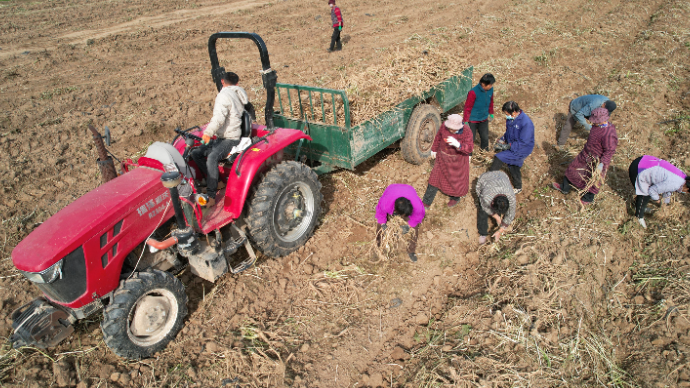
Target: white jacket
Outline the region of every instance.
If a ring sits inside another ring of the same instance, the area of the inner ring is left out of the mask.
[[[220,138],[228,139],[239,140],[241,136],[241,122],[244,106],[249,102],[248,97],[244,89],[239,86],[228,86],[222,88],[215,100],[213,115],[208,125],[204,131],[204,135],[207,135],[211,137],[216,136]]]

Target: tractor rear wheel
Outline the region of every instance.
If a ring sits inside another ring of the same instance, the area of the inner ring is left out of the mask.
[[[140,359],[147,358],[166,347],[169,342],[175,337],[182,327],[184,318],[187,314],[186,302],[187,297],[183,283],[170,273],[157,270],[151,270],[144,272],[134,273],[131,278],[124,280],[116,290],[111,303],[105,308],[101,325],[105,343],[119,356],[130,359]]]
[[[441,117],[437,108],[428,104],[419,104],[413,111],[408,122],[405,136],[401,143],[402,156],[408,162],[412,164],[418,165],[422,163],[431,156],[431,149],[435,136],[441,125]]]
[[[250,236],[262,252],[272,257],[279,257],[284,256],[296,250],[303,245],[312,235],[321,211],[322,194],[320,193],[321,185],[315,172],[305,165],[294,161],[287,161],[274,166],[260,181],[250,203],[247,221],[250,231]]]

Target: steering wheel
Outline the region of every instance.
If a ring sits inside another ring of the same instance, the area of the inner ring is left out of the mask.
[[[185,140],[187,139],[191,139],[199,141],[202,141],[202,138],[193,134],[192,134],[188,132],[194,129],[199,129],[199,126],[195,126],[182,131],[179,127],[173,130],[177,133],[177,134],[171,143],[172,144],[174,144],[178,137],[182,136]]]

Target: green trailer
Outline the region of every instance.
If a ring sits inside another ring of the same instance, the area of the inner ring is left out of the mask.
[[[469,67],[459,75],[451,77],[425,92],[401,102],[392,109],[352,128],[348,98],[345,91],[339,90],[280,83],[276,84],[276,96],[278,100],[278,109],[274,115],[274,123],[276,127],[297,129],[306,132],[313,141],[300,141],[287,148],[286,153],[301,158],[307,159],[318,174],[326,173],[338,168],[352,169],[383,149],[402,139],[400,146],[405,160],[413,164],[420,164],[430,156],[432,143],[441,123],[441,113],[445,113],[465,101],[468,92],[472,86],[472,76],[473,68]]]

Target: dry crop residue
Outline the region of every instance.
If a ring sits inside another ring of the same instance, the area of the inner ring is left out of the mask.
[[[659,156],[690,169],[688,122],[690,87],[687,2],[677,1],[544,2],[538,1],[504,2],[338,1],[346,21],[343,52],[327,53],[331,30],[328,6],[321,1],[280,1],[232,11],[233,3],[176,0],[171,2],[4,2],[0,8],[0,175],[3,197],[0,207],[4,258],[32,228],[99,183],[88,123],[111,129],[115,142],[110,150],[119,158],[137,158],[153,140],[170,140],[175,126],[189,127],[209,120],[215,89],[210,80],[206,43],[209,35],[220,30],[251,30],[264,37],[281,82],[351,89],[354,80],[375,75],[369,69],[388,68],[381,58],[407,52],[413,58],[429,58],[452,71],[475,65],[474,82],[486,71],[496,74],[495,103],[516,100],[535,123],[537,146],[523,168],[524,186],[514,227],[499,244],[476,246],[476,199],[471,194],[451,210],[439,194],[423,225],[418,248],[419,262],[412,264],[402,250],[380,261],[370,255],[375,229],[374,206],[387,184],[408,183],[422,195],[432,165],[407,165],[396,150],[383,151],[353,172],[341,171],[322,176],[325,212],[313,238],[300,251],[281,259],[261,258],[256,267],[238,276],[226,275],[213,285],[183,273],[190,296],[189,317],[176,341],[154,358],[131,363],[115,357],[103,343],[97,317],[79,323],[73,336],[55,348],[43,351],[2,347],[1,380],[5,386],[223,386],[465,386],[689,386],[690,310],[688,200],[682,196],[647,219],[650,228],[642,231],[628,213],[632,190],[626,173],[630,161],[645,153]],[[582,212],[574,193],[567,197],[548,188],[583,145],[586,134],[575,130],[564,152],[551,147],[575,94],[602,93],[619,103],[613,117],[621,142],[596,204]],[[222,42],[219,48],[222,65],[236,72],[258,108],[262,97],[257,50],[248,42]],[[11,310],[37,296],[39,291],[20,276],[8,260],[0,261],[0,332],[9,337]],[[136,25],[119,30],[130,22],[181,11],[206,17],[163,25]],[[410,92],[393,84],[380,92],[373,113]],[[504,121],[499,111],[489,128],[492,140],[501,135]],[[472,183],[485,169],[489,154],[471,169]],[[365,82],[347,92],[361,103]],[[87,36],[86,31],[107,31],[113,34]],[[228,13],[213,14],[217,7],[228,7]],[[56,39],[74,34],[77,41]]]

